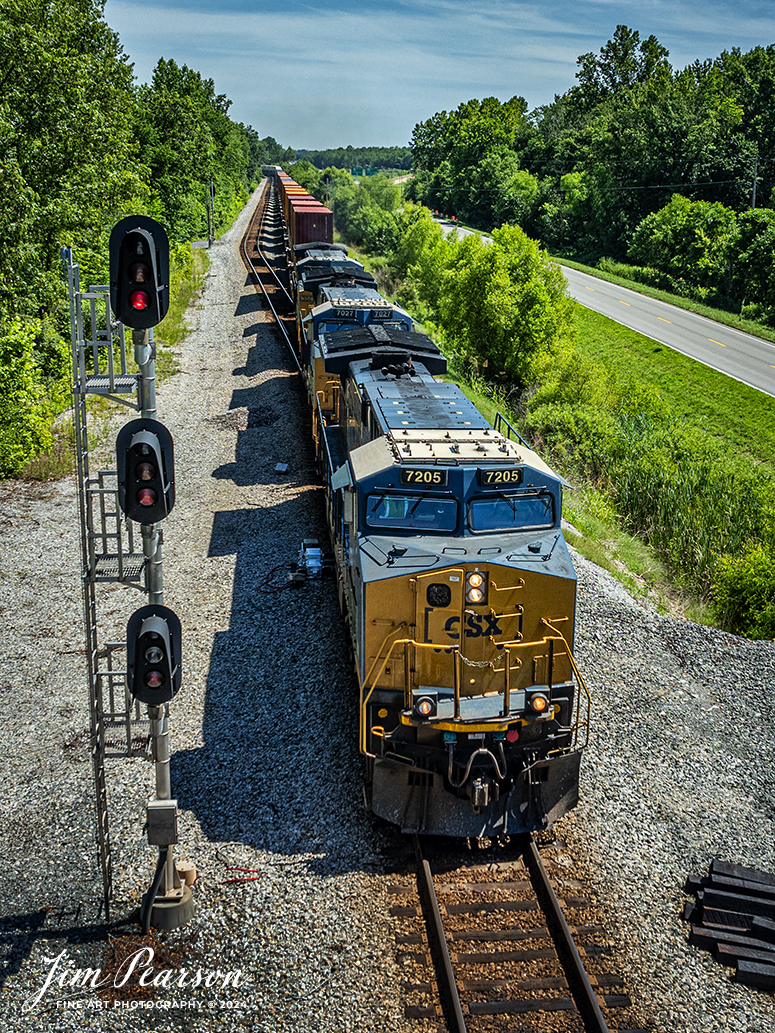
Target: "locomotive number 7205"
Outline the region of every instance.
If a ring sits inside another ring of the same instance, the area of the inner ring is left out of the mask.
[[[405,469],[401,471],[401,483],[408,484],[415,484],[441,486],[446,486],[448,482],[447,470],[435,470]]]
[[[500,469],[486,470],[480,469],[478,472],[480,485],[521,484],[523,472],[521,468]]]

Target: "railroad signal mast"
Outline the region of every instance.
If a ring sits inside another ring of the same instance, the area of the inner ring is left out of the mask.
[[[169,303],[169,242],[163,226],[146,216],[129,216],[114,226],[110,239],[110,284],[81,291],[78,266],[73,263],[71,249],[63,249],[62,256],[69,287],[74,381],[74,400],[85,615],[90,686],[92,751],[97,797],[97,823],[106,916],[112,895],[112,870],[104,763],[107,752],[105,727],[125,726],[127,754],[133,752],[132,726],[141,721],[140,704],[146,704],[156,773],[156,797],[148,805],[148,842],[160,848],[155,876],[140,911],[143,928],[176,928],[193,916],[193,898],[189,887],[182,884],[172,857],[177,838],[177,801],[171,798],[168,729],[169,704],[181,685],[181,627],[177,616],[163,604],[161,521],[171,512],[175,500],[172,434],[156,419],[154,327],[165,317]],[[116,471],[89,472],[86,398],[97,393],[132,408],[140,415],[122,428],[116,441]],[[125,642],[99,647],[96,584],[108,581],[132,585],[147,593],[148,603],[129,617]],[[124,327],[130,327],[138,373],[128,371]],[[126,671],[116,669],[115,654],[126,649]],[[137,524],[142,541],[142,555],[134,548]],[[136,402],[126,398],[136,392]]]
[[[169,242],[163,226],[145,216],[129,216],[114,226],[109,242],[111,307],[119,321],[132,329],[135,358],[142,374],[138,388],[140,417],[121,428],[116,440],[118,504],[127,518],[141,525],[149,604],[134,612],[127,625],[127,688],[134,699],[147,705],[156,771],[156,799],[148,802],[148,842],[161,848],[156,873],[141,909],[143,933],[151,927],[174,928],[187,922],[193,915],[193,896],[177,875],[172,848],[177,842],[177,801],[171,798],[168,705],[181,685],[181,625],[176,615],[163,605],[162,534],[158,525],[171,511],[175,502],[173,440],[167,428],[156,420],[155,365],[150,330],[164,318],[169,305]]]

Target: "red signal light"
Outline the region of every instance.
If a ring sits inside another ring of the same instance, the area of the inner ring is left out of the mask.
[[[151,670],[146,673],[144,679],[146,686],[150,688],[158,688],[164,683],[164,676],[162,672],[157,670]]]
[[[130,306],[137,311],[143,311],[149,308],[150,303],[150,299],[148,295],[145,291],[138,290],[132,292],[129,297]]]
[[[157,493],[153,490],[149,488],[143,488],[137,492],[137,502],[143,506],[154,506],[157,500]]]

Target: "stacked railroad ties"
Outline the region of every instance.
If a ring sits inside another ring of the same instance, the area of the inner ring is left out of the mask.
[[[735,865],[714,858],[706,877],[690,876],[685,885],[686,892],[695,893],[697,900],[686,904],[684,916],[691,924],[689,944],[710,950],[721,964],[736,968],[736,981],[760,990],[775,992],[775,874]]]

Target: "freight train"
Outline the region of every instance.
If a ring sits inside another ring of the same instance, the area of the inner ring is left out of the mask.
[[[350,628],[359,688],[359,747],[366,760],[365,802],[372,811],[408,832],[459,837],[496,837],[547,827],[577,803],[581,754],[588,738],[590,698],[573,655],[576,577],[561,529],[563,481],[499,414],[492,427],[454,384],[437,379],[446,369],[445,358],[428,336],[417,331],[409,314],[383,297],[369,274],[333,238],[328,209],[308,197],[281,169],[270,175],[268,188],[280,190],[285,218],[289,275],[296,301],[297,345],[313,415],[313,438],[326,489],[328,519],[342,609]]]

